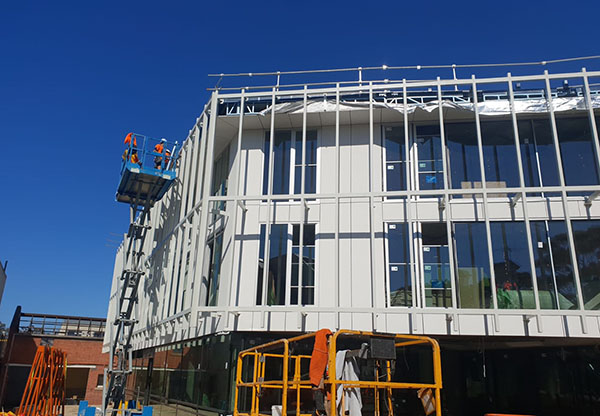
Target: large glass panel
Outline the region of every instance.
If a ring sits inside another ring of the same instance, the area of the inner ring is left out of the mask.
[[[422,240],[425,298],[426,306],[431,307],[452,307],[452,296],[447,229],[445,223],[422,223]]]
[[[552,135],[550,121],[545,119],[539,119],[537,120],[520,120],[518,123],[521,155],[523,166],[524,180],[525,186],[558,186],[560,183],[558,175],[557,161],[554,143]]]
[[[423,190],[440,189],[444,189],[443,178],[443,166],[441,142],[439,126],[416,126],[416,133],[417,148],[418,156],[418,171],[419,189]]]
[[[498,308],[503,309],[535,309],[535,297],[533,288],[525,222],[490,222],[492,244]]]
[[[317,150],[317,130],[307,130],[306,135],[306,152],[304,169],[305,167],[305,193],[316,193]],[[297,131],[295,137],[295,154],[294,177],[294,193],[298,194],[303,192],[301,191],[302,157],[302,131]]]
[[[481,187],[481,176],[477,140],[476,126],[474,122],[468,122],[466,123],[453,123],[445,124],[445,137],[448,153],[450,173],[449,171],[450,182],[453,189],[469,189]],[[461,195],[457,195],[454,197],[461,197]]]
[[[256,302],[257,305],[261,305],[262,303],[263,283],[263,279],[265,260],[266,231],[266,225],[262,223],[260,227],[259,244],[259,248],[258,271],[257,281]]]
[[[286,272],[287,252],[288,230],[288,224],[273,224],[271,227],[271,234],[269,240],[269,257],[268,268],[267,291],[267,305],[285,305],[285,299]]]
[[[276,195],[279,194],[289,194],[291,155],[292,132],[288,130],[283,131],[275,131],[274,135],[273,158],[273,184],[272,193]],[[268,176],[269,160],[270,132],[266,132],[264,148],[265,162],[263,176],[263,194],[268,194]]]
[[[592,138],[589,119],[587,117],[583,118],[563,118],[557,117],[556,122],[566,185],[570,186],[575,185],[594,185],[599,183],[595,151]]]
[[[481,222],[474,222],[472,223],[454,223],[454,242],[456,261],[455,260],[459,307],[464,308],[491,308],[491,291],[490,268],[486,234],[485,223]]]
[[[407,190],[406,169],[406,160],[405,145],[404,126],[388,127],[384,129],[385,138],[386,160],[386,179],[388,191],[403,190]]]
[[[572,221],[573,234],[575,242],[575,247],[584,305],[584,309],[589,310],[600,310],[600,220],[586,220],[582,221]]]
[[[408,226],[406,223],[388,224],[389,273],[390,299],[390,306],[412,306],[412,278],[410,270],[409,239]]]
[[[577,309],[576,294],[568,243],[566,226],[563,221],[530,221],[532,242],[538,287],[540,305],[541,309]]]
[[[290,287],[290,303],[295,304],[310,305],[314,304],[315,260],[315,224],[304,224],[302,247],[300,245],[300,225],[294,223],[292,237],[292,257]],[[302,265],[300,266],[300,250],[302,253]],[[299,271],[300,267],[302,271],[300,275]]]
[[[221,271],[222,257],[223,233],[221,232],[209,243],[210,255],[210,263],[206,303],[207,306],[216,306],[218,298],[219,284]]]
[[[486,180],[486,188],[492,188],[518,187],[520,185],[518,165],[512,123],[511,121],[483,121],[481,125],[484,165]]]

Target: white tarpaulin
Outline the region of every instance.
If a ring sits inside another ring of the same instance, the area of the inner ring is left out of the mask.
[[[506,100],[489,100],[477,104],[479,114],[484,116],[505,115],[510,115],[510,102]],[[542,113],[548,111],[546,99],[520,99],[514,101],[516,113]],[[584,97],[567,97],[563,98],[553,98],[554,112],[561,112],[587,109]],[[307,102],[307,113],[335,112],[337,106],[335,100],[313,100]],[[275,114],[302,114],[304,107],[303,101],[275,104]],[[417,103],[407,104],[407,109],[409,114],[424,112],[430,113],[438,110],[438,101],[434,101],[423,104]],[[445,109],[452,109],[457,111],[474,112],[474,106],[471,102],[460,103],[444,100],[441,105]],[[339,105],[340,111],[365,110],[369,108],[369,102],[347,102],[341,101]],[[373,102],[373,108],[388,109],[404,113],[404,104]],[[600,108],[600,97],[592,97],[592,108]],[[260,112],[261,116],[271,114],[271,106]]]

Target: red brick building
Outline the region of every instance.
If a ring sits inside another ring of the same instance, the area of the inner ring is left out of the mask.
[[[108,365],[108,354],[102,354],[102,341],[104,334],[106,319],[97,318],[21,313],[20,305],[15,311],[2,357],[0,372],[0,404],[7,409],[19,405],[38,345],[50,345],[67,352],[66,398],[70,401],[88,400],[91,404],[100,405],[102,400],[102,388],[104,368]]]

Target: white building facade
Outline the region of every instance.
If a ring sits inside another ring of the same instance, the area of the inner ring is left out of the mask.
[[[216,400],[200,393],[183,364],[186,350],[239,334],[249,337],[343,328],[390,333],[423,334],[450,340],[493,339],[595,342],[600,338],[600,93],[600,72],[582,72],[426,81],[379,81],[215,91],[182,146],[176,182],[150,212],[151,223],[144,249],[146,274],[139,288],[132,342],[145,369],[148,357],[163,352],[183,350],[178,369],[182,370],[176,401],[205,409],[230,410],[230,398]],[[109,320],[114,311],[122,265],[123,245],[116,256]],[[169,401],[170,394],[154,392],[148,392]]]

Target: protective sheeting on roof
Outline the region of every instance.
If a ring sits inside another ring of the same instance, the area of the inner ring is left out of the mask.
[[[479,114],[484,116],[507,115],[511,113],[509,100],[489,100],[477,104]],[[580,111],[587,109],[585,97],[558,97],[553,99],[554,112]],[[516,113],[525,114],[543,113],[548,111],[546,99],[539,99],[520,99],[514,101]],[[307,102],[307,113],[335,112],[337,107],[335,100],[312,100]],[[275,104],[275,114],[302,114],[304,110],[304,103],[301,101]],[[427,103],[411,103],[407,105],[408,114],[431,113],[439,109],[439,101],[432,101]],[[443,109],[459,112],[474,113],[474,104],[467,102],[459,103],[443,99],[442,104]],[[348,102],[340,101],[339,106],[339,111],[365,110],[369,108],[369,102]],[[404,105],[400,103],[373,102],[373,108],[388,109],[404,113]],[[600,108],[600,97],[596,96],[591,98],[593,108]],[[269,115],[272,110],[270,106],[258,114]]]

